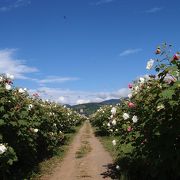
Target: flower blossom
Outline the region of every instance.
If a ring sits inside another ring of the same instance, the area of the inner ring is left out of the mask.
[[[4,81],[3,80],[3,77],[0,76],[0,82]]]
[[[24,93],[25,91],[25,90],[21,88],[17,91],[20,93]]]
[[[125,113],[123,113],[123,119],[126,120],[129,118],[129,114]]]
[[[131,102],[128,102],[128,107],[130,108],[134,108],[135,106],[135,104]]]
[[[34,105],[30,104],[29,103],[28,110],[30,110],[34,107],[32,106]]]
[[[128,94],[128,98],[131,99],[132,98],[132,94],[130,94],[132,93]]]
[[[137,116],[134,115],[132,119],[132,120],[135,124],[138,120]]]
[[[141,84],[144,84],[145,80],[145,78],[141,77],[140,76],[139,81]]]
[[[33,132],[36,133],[40,130],[37,129],[33,129]]]
[[[112,121],[112,125],[116,125],[117,123],[115,119]]]
[[[116,169],[119,170],[120,170],[120,166],[118,165],[116,165]]]
[[[128,85],[129,89],[132,89],[133,85],[131,84]]]
[[[116,140],[113,140],[112,142],[113,146],[116,146]]]
[[[128,132],[131,132],[132,130],[132,129],[130,125],[127,129]]]
[[[6,90],[11,90],[12,89],[11,85],[10,85],[6,83],[5,86]]]
[[[116,107],[113,107],[111,110],[111,114],[114,115],[116,114]]]
[[[180,57],[179,53],[176,53],[173,57],[172,61],[178,61],[180,58]]]
[[[153,66],[154,62],[153,58],[152,60],[151,58],[147,63],[146,69],[150,70]]]
[[[7,149],[7,147],[5,145],[1,144],[0,145],[0,155],[4,153]]]
[[[161,104],[157,106],[157,111],[159,111],[165,108],[166,107],[162,104]]]

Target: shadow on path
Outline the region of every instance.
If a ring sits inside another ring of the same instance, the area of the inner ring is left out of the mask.
[[[112,164],[103,165],[104,168],[106,168],[106,171],[102,173],[101,174],[104,179],[109,178],[113,179],[114,180],[118,180],[117,172],[116,167],[115,165],[111,163]]]

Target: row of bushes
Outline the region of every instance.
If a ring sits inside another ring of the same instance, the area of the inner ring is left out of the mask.
[[[12,83],[13,76],[7,74],[0,76],[0,179],[20,179],[28,174],[37,163],[41,161],[45,158],[52,156],[56,151],[58,147],[65,143],[66,139],[65,134],[72,131],[74,126],[79,125],[85,118],[69,109],[58,104],[43,100],[39,98],[38,94],[29,95],[26,89],[18,88],[13,87],[13,81]]]
[[[99,131],[107,135],[113,135],[116,137],[112,142],[118,153],[117,161],[116,159],[118,174],[119,178],[124,176],[128,179],[133,180],[149,180],[147,179],[154,180],[175,180],[180,179],[180,112],[180,57],[179,53],[172,55],[171,45],[163,44],[162,46],[157,48],[156,53],[159,57],[155,60],[152,59],[148,61],[146,69],[150,69],[154,66],[157,73],[156,75],[146,75],[140,78],[129,85],[131,92],[128,99],[124,99],[121,104],[114,107],[104,107],[100,109],[92,116],[91,120],[93,125],[96,126]]]

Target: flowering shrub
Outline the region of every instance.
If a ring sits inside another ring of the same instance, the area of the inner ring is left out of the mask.
[[[161,180],[178,179],[180,178],[180,173],[179,169],[180,165],[180,113],[179,115],[180,109],[180,56],[178,52],[172,55],[171,46],[165,44],[160,47],[158,47],[155,53],[159,56],[156,60],[152,59],[148,60],[147,67],[148,71],[154,67],[158,75],[147,75],[141,78],[128,85],[132,92],[128,97],[130,98],[122,102],[118,109],[119,113],[116,118],[118,127],[116,127],[120,136],[119,140],[117,143],[116,147],[119,154],[117,161],[119,176],[126,174],[128,179],[157,179]],[[92,120],[96,121],[96,117]]]
[[[56,148],[63,144],[65,140],[65,133],[71,132],[73,127],[79,125],[84,118],[75,112],[74,112],[69,109],[55,103],[44,101],[39,98],[37,94],[31,96],[27,93],[26,89],[18,89],[13,87],[13,76],[7,75],[1,75],[0,78],[0,178],[5,178],[1,176],[6,176],[16,174],[22,175],[27,170],[31,169],[36,163],[53,154],[56,150]]]

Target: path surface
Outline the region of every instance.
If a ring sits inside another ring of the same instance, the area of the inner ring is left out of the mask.
[[[60,166],[56,168],[54,172],[51,176],[52,177],[47,177],[40,180],[77,180],[81,179],[86,180],[99,180],[103,179],[108,180],[112,178],[107,177],[103,177],[105,176],[101,175],[107,171],[107,165],[112,163],[112,159],[108,152],[104,150],[103,146],[102,145],[96,137],[94,136],[92,128],[89,122],[86,122],[80,130],[79,132],[74,139],[69,151]]]

